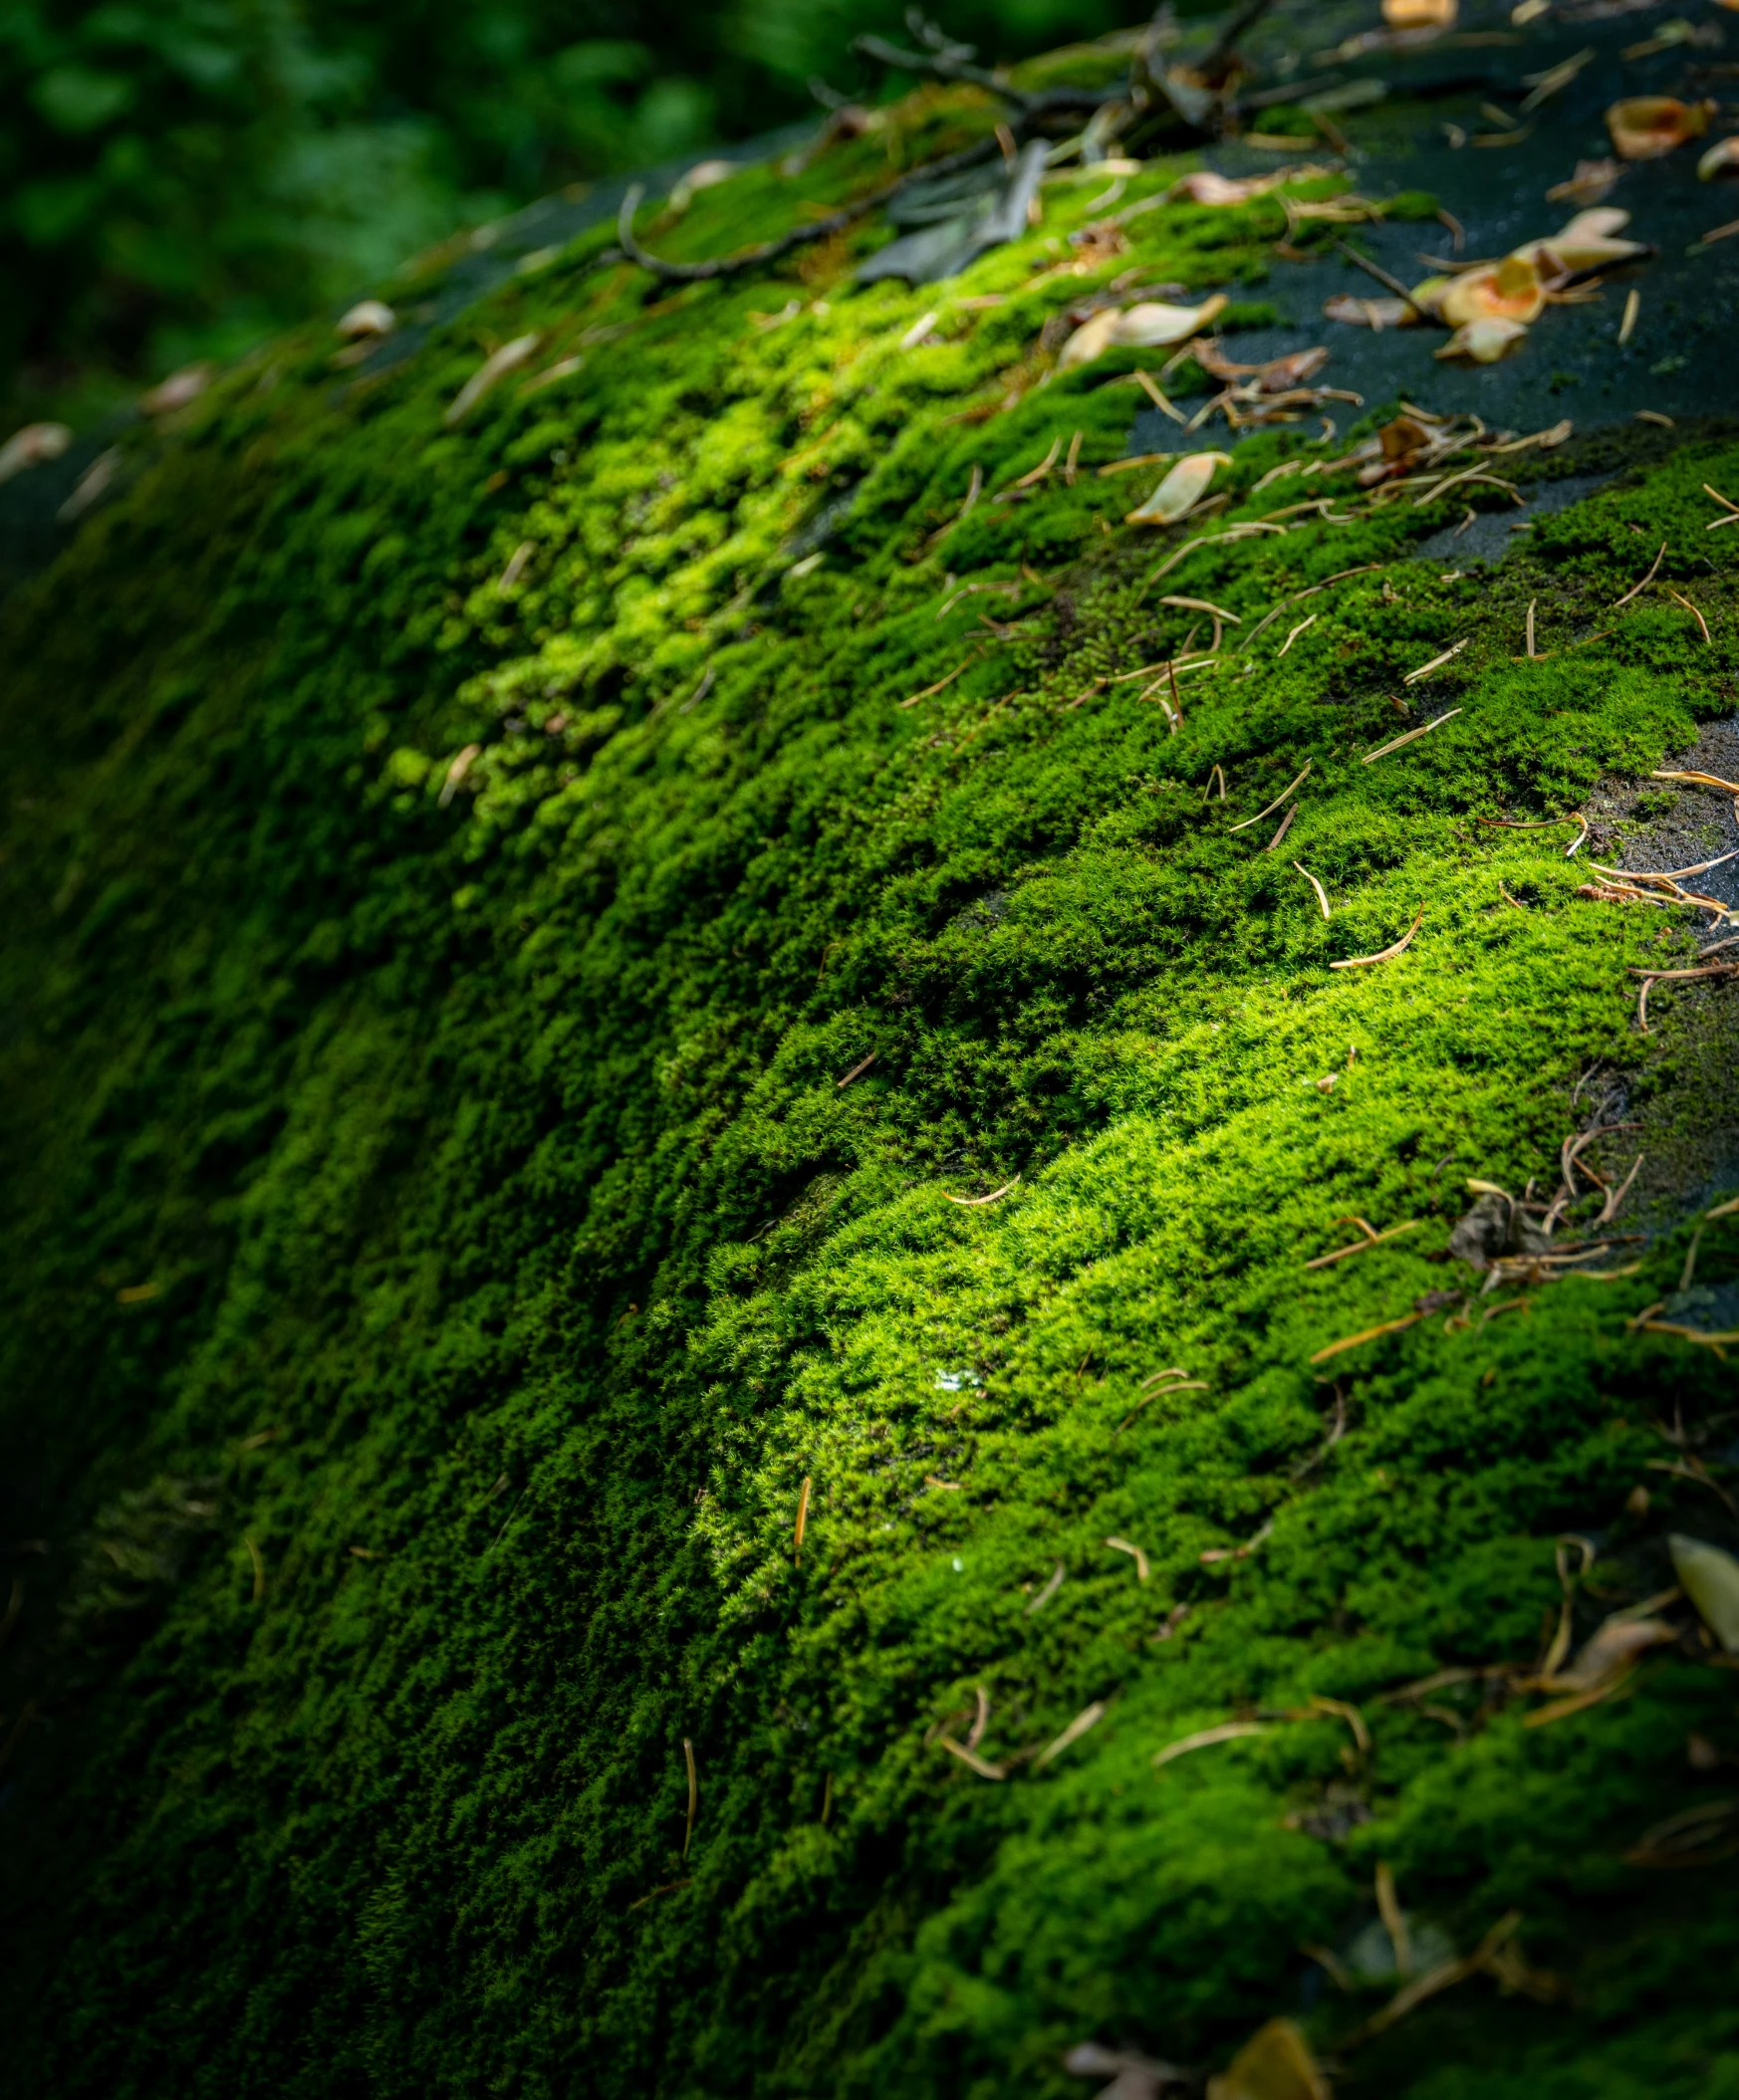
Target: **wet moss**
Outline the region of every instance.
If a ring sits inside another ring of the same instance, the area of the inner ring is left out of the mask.
[[[1358,2091],[1705,2092],[1736,2076],[1735,1924],[1708,1871],[1651,1876],[1622,1857],[1651,1823],[1710,1794],[1686,1734],[1738,1754],[1731,1680],[1690,1645],[1657,1655],[1626,1695],[1543,1728],[1457,1684],[1428,1712],[1384,1696],[1435,1671],[1529,1662],[1559,1611],[1558,1534],[1599,1544],[1577,1627],[1664,1585],[1666,1531],[1733,1532],[1651,1424],[1717,1423],[1730,1367],[1632,1318],[1678,1284],[1690,1209],[1734,1174],[1711,1137],[1708,987],[1655,992],[1653,1036],[1633,1032],[1633,968],[1683,962],[1687,920],[1584,897],[1562,833],[1489,829],[1652,770],[1734,706],[1734,574],[1700,489],[1739,482],[1739,449],[1716,427],[1513,458],[1519,477],[1630,462],[1616,485],[1541,523],[1500,569],[1456,577],[1407,559],[1461,499],[1218,537],[1286,505],[1283,460],[1327,456],[1303,427],[1241,442],[1216,518],[1155,536],[1121,522],[1157,474],[1115,474],[1137,396],[1115,361],[1051,378],[1044,325],[1125,271],[1192,290],[1260,287],[1279,204],[1138,214],[1116,255],[1070,247],[1100,189],[1058,183],[1039,229],[943,288],[851,287],[872,225],[768,274],[661,295],[588,235],[373,374],[337,373],[311,328],[136,449],[127,490],[6,613],[5,1259],[4,1426],[18,1534],[46,1536],[0,1698],[39,1702],[6,1774],[7,2030],[44,2091],[1068,2093],[1060,2051],[1089,2034],[1207,2064],[1274,2012],[1300,2011]],[[1445,1252],[1468,1177],[1549,1188],[1597,1064],[1685,1161],[1628,1273],[1488,1295]],[[1473,1981],[1362,2051],[1348,2039],[1393,1983],[1339,1994],[1301,1946],[1350,1947],[1384,1859],[1413,1910],[1467,1950],[1511,1907],[1546,2002]],[[789,180],[757,170],[642,233],[672,257],[723,253],[988,127],[986,108],[950,91]],[[94,1681],[44,1606],[151,1480],[219,1479],[125,1656]],[[1237,617],[1172,728],[1140,678],[1204,617],[1164,597],[1207,598]],[[540,350],[453,427],[445,412],[491,350],[533,332]],[[1661,541],[1712,641],[1656,596],[1613,610]],[[1154,1770],[1158,1746],[1256,1712],[1273,1726]],[[947,1754],[984,1688],[995,1782]],[[1319,1272],[1353,1214],[1412,1233]],[[1718,1291],[1739,1276],[1734,1226],[1709,1228],[1696,1274]],[[1304,1718],[1313,1696],[1360,1704],[1373,1747]],[[1299,817],[1233,832],[1310,764]],[[1042,1769],[1032,1755],[1093,1703],[1100,1721]],[[1454,707],[1454,719],[1374,766],[1369,749]],[[1272,606],[1324,587],[1241,647]]]

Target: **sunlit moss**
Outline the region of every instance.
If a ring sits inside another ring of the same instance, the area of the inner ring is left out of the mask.
[[[1715,1497],[1693,1480],[1649,1471],[1669,1398],[1694,1424],[1729,1390],[1730,1368],[1634,1314],[1670,1293],[1687,1242],[1671,1229],[1723,1170],[1688,1078],[1720,992],[1657,995],[1657,1036],[1632,1032],[1633,966],[1690,950],[1681,918],[1580,897],[1563,834],[1492,830],[1477,819],[1574,808],[1603,776],[1644,774],[1733,706],[1731,548],[1685,559],[1715,639],[1687,648],[1685,619],[1654,599],[1610,615],[1638,548],[1704,548],[1705,483],[1739,485],[1739,452],[1719,432],[1620,448],[1636,467],[1494,573],[1457,579],[1404,559],[1461,502],[1201,545],[1155,586],[1150,573],[1189,539],[1282,507],[1269,469],[1327,455],[1312,426],[1249,439],[1208,522],[1146,537],[1120,522],[1157,477],[1102,474],[1131,422],[1130,358],[1049,380],[1040,330],[1071,301],[1137,267],[1144,282],[1258,288],[1281,209],[1166,207],[1128,219],[1126,249],[1072,272],[1096,186],[1060,183],[1042,226],[945,287],[852,289],[868,226],[787,269],[652,299],[606,233],[434,334],[407,362],[360,380],[313,331],[231,377],[7,616],[6,1435],[30,1484],[19,1519],[98,1547],[151,1478],[221,1473],[212,1539],[136,1615],[132,1647],[93,1688],[42,1613],[9,1656],[19,1697],[36,1692],[7,1799],[7,2029],[40,2090],[944,2095],[1083,2091],[1061,2050],[1088,2036],[1219,2062],[1256,2023],[1302,2011],[1326,2050],[1384,2000],[1380,1982],[1353,2001],[1300,1946],[1348,1946],[1391,1864],[1407,1904],[1461,1947],[1520,1907],[1528,1961],[1567,1979],[1574,2000],[1501,1998],[1487,1979],[1348,2053],[1346,2090],[1711,2091],[1735,2071],[1737,1927],[1704,1876],[1654,1877],[1622,1863],[1645,1827],[1700,1797],[1686,1732],[1738,1750],[1730,1679],[1686,1652],[1655,1657],[1630,1695],[1536,1732],[1458,1688],[1435,1720],[1382,1694],[1441,1668],[1527,1663],[1560,1601],[1553,1546],[1562,1531],[1598,1540],[1602,1592],[1663,1588],[1664,1532],[1721,1532]],[[1678,1172],[1619,1279],[1470,1298],[1313,1368],[1312,1356],[1479,1280],[1443,1260],[1468,1177],[1552,1187],[1574,1085],[1597,1061],[1661,1128],[1689,1125]],[[791,183],[763,170],[642,231],[670,255],[723,252],[982,129],[970,97],[915,98],[904,129],[871,134]],[[1142,679],[1214,602],[1239,617],[1172,732]],[[980,1778],[934,1742],[986,1693],[986,1760],[1037,1750],[1093,1702],[1107,1711],[1069,1751]],[[487,352],[526,331],[544,340],[455,429],[445,410]],[[1420,1224],[1338,1267],[1305,1269],[1358,1215]],[[1151,1753],[1240,1712],[1274,1728],[1153,1770]],[[1311,764],[1284,851],[1234,830]],[[1372,767],[1363,756],[1409,724],[1458,707],[1430,736]],[[1735,1276],[1734,1227],[1710,1229],[1697,1273]],[[1239,649],[1281,599],[1365,565]],[[1361,1705],[1373,1753],[1311,1695]],[[1335,973],[1422,925],[1395,963]],[[1527,660],[1522,621],[1536,599],[1549,658]],[[1468,645],[1421,689],[1401,681],[1454,642]],[[995,500],[1060,448],[1025,500]]]

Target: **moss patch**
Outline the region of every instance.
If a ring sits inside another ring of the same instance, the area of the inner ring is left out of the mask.
[[[1708,986],[1654,994],[1655,1035],[1633,1033],[1634,967],[1684,964],[1690,920],[1587,897],[1564,832],[1498,829],[1654,768],[1735,706],[1733,541],[1707,538],[1704,482],[1739,488],[1739,447],[1711,427],[1548,521],[1499,570],[1456,579],[1405,560],[1463,501],[1293,514],[1287,531],[1225,537],[1297,500],[1272,467],[1333,457],[1305,426],[1241,443],[1218,516],[1157,537],[1122,524],[1157,472],[1111,475],[1139,395],[1106,365],[1050,379],[1043,325],[1124,271],[1195,290],[1258,284],[1280,204],[1145,212],[1115,256],[1070,247],[1097,191],[1058,184],[1040,229],[944,288],[850,287],[872,228],[768,276],[656,296],[589,236],[373,377],[335,375],[316,331],[230,376],[7,614],[4,1060],[4,1437],[26,1606],[4,1658],[5,1821],[6,2030],[45,2092],[1065,2094],[1060,2052],[1090,2035],[1208,2065],[1278,2011],[1304,2016],[1351,2092],[1706,2093],[1739,2076],[1738,1927],[1712,1870],[1654,1875],[1623,1860],[1648,1826],[1719,1791],[1686,1736],[1739,1755],[1732,1680],[1686,1639],[1613,1700],[1547,1726],[1463,1677],[1423,1704],[1384,1696],[1431,1673],[1530,1663],[1558,1615],[1560,1533],[1598,1545],[1576,1630],[1664,1585],[1668,1529],[1733,1540],[1728,1512],[1652,1425],[1669,1403],[1717,1481],[1728,1364],[1632,1317],[1678,1285],[1684,1232],[1622,1249],[1635,1272],[1489,1294],[1445,1251],[1470,1177],[1550,1190],[1596,1063],[1697,1154]],[[1300,1948],[1356,1945],[1385,1860],[1415,1918],[1467,1950],[1512,1907],[1540,1997],[1473,1981],[1356,2048],[1393,1978],[1338,1988]],[[790,182],[745,174],[646,236],[672,256],[723,252],[988,125],[981,104],[950,93]],[[1171,724],[1142,677],[1208,616],[1174,596],[1237,615]],[[489,350],[533,332],[540,350],[453,428],[443,415]],[[1657,594],[1612,609],[1660,543],[1713,639]],[[1324,1270],[1352,1214],[1412,1232]],[[1157,1748],[1239,1717],[1265,1727],[1154,1768]],[[1739,1279],[1739,1225],[1704,1235],[1701,1284]],[[1296,821],[1243,827],[1309,764]],[[1369,750],[1455,708],[1431,734],[1368,766]],[[1358,1705],[1369,1750],[1313,1698]]]

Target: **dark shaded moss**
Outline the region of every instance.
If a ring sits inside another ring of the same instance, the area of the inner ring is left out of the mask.
[[[1599,1544],[1576,1627],[1666,1584],[1665,1532],[1735,1535],[1710,1489],[1655,1470],[1673,1408],[1717,1469],[1728,1364],[1630,1318],[1677,1285],[1708,1143],[1708,991],[1655,994],[1656,1035],[1633,1034],[1633,966],[1684,960],[1688,923],[1584,897],[1562,834],[1487,829],[1653,770],[1734,705],[1732,541],[1706,540],[1704,483],[1739,486],[1739,450],[1716,428],[1559,459],[1635,472],[1547,522],[1498,570],[1456,579],[1405,559],[1459,501],[1201,547],[1152,584],[1183,540],[1284,506],[1302,431],[1243,443],[1217,520],[1155,538],[1120,523],[1153,477],[1114,475],[1135,395],[1099,368],[1044,383],[1043,322],[1123,268],[1202,289],[1257,278],[1279,205],[1133,218],[1129,253],[1066,276],[1088,187],[1049,190],[1046,225],[942,291],[849,290],[863,234],[764,278],[657,298],[588,238],[373,378],[335,375],[312,330],[137,454],[131,486],[7,612],[3,1238],[16,1310],[2,1341],[8,1535],[40,1538],[0,1700],[39,1702],[5,1776],[5,2018],[22,2076],[53,2093],[1067,2093],[1060,2051],[1089,2034],[1207,2064],[1274,2012],[1302,2011],[1331,2051],[1386,1993],[1325,1994],[1300,1946],[1350,1947],[1386,1858],[1411,1910],[1467,1949],[1509,1908],[1569,2000],[1506,1999],[1480,1979],[1346,2060],[1345,2091],[1708,2094],[1739,2075],[1738,1924],[1716,1870],[1651,1877],[1622,1858],[1649,1824],[1718,1790],[1684,1758],[1691,1731],[1739,1755],[1731,1680],[1689,1644],[1653,1658],[1629,1695],[1541,1729],[1455,1685],[1433,1717],[1382,1694],[1439,1669],[1530,1661],[1559,1609],[1558,1534]],[[1471,1298],[1314,1368],[1316,1351],[1479,1281],[1444,1258],[1468,1177],[1547,1187],[1597,1061],[1683,1156],[1629,1275]],[[105,1668],[76,1640],[84,1567],[153,1477],[221,1482]],[[705,194],[659,245],[713,253],[785,224],[791,188],[764,171]],[[1186,677],[1180,731],[1123,671],[1172,652],[1202,615],[1159,596],[1207,597],[1239,616],[1219,665]],[[1296,1714],[1315,1695],[1362,1704],[1375,1747],[1358,1757],[1344,1723],[1290,1720],[1154,1771],[1155,1748],[1240,1713]],[[1107,1711],[1073,1750],[989,1783],[936,1746],[984,1687],[989,1758],[1038,1750],[1093,1702]],[[489,348],[535,330],[540,353],[453,429],[442,414]],[[969,97],[918,97],[903,151],[955,142],[988,119]],[[1611,612],[1660,539],[1713,636],[1657,595]],[[821,164],[806,194],[830,200],[886,166],[882,135]],[[1325,1272],[1351,1212],[1414,1233]],[[992,501],[1080,430],[1079,476]],[[1251,816],[1312,765],[1283,852]],[[1739,1227],[1702,1240],[1704,1284],[1739,1280]],[[1323,593],[1236,649],[1278,599],[1369,563]],[[1373,767],[1366,750],[1454,705],[1456,719]],[[1330,972],[1394,940],[1422,907],[1416,943],[1381,969]],[[700,1807],[685,1859],[688,1739]],[[1520,655],[1531,598],[1548,659]]]

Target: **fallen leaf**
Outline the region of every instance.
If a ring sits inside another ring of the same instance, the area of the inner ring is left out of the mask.
[[[1697,171],[1700,180],[1709,180],[1721,175],[1739,172],[1739,135],[1731,135],[1722,139],[1705,151],[1699,159]]]
[[[336,332],[348,340],[386,336],[396,329],[396,318],[391,308],[378,300],[363,300],[349,309],[336,324]]]
[[[1315,376],[1328,361],[1331,352],[1325,348],[1318,347],[1292,352],[1258,364],[1240,364],[1226,357],[1212,338],[1205,338],[1191,344],[1190,351],[1196,362],[1212,376],[1229,382],[1242,379],[1253,381],[1257,391],[1263,393],[1281,392],[1303,384]]]
[[[1176,522],[1188,514],[1206,493],[1218,464],[1231,465],[1230,456],[1217,451],[1183,456],[1169,470],[1146,501],[1126,516],[1125,523],[1168,524]]]
[[[1528,334],[1526,326],[1516,321],[1493,316],[1472,321],[1458,328],[1448,342],[1433,353],[1439,359],[1464,358],[1474,363],[1487,364],[1498,361],[1511,352]]]
[[[1399,298],[1367,299],[1346,294],[1338,294],[1326,301],[1323,310],[1325,318],[1345,325],[1367,327],[1379,332],[1384,328],[1418,325],[1419,315],[1408,302]]]
[[[1058,359],[1058,370],[1067,370],[1092,361],[1113,348],[1115,331],[1121,316],[1121,309],[1108,308],[1092,316],[1076,330],[1063,347]]]
[[[1406,30],[1428,28],[1446,29],[1454,26],[1458,13],[1458,0],[1382,0],[1381,11],[1383,22],[1390,28]]]
[[[1652,1647],[1669,1644],[1676,1639],[1675,1629],[1659,1619],[1610,1619],[1597,1630],[1569,1665],[1542,1682],[1545,1689],[1566,1692],[1591,1690],[1627,1670],[1638,1655]]]
[[[1739,1559],[1717,1546],[1676,1532],[1669,1537],[1669,1548],[1678,1580],[1706,1625],[1728,1654],[1739,1654]]]
[[[1559,233],[1525,244],[1513,252],[1512,260],[1527,261],[1546,278],[1558,278],[1639,258],[1649,254],[1648,244],[1618,237],[1630,217],[1626,211],[1609,206],[1581,211]]]
[[[1284,174],[1254,175],[1239,179],[1228,178],[1212,170],[1203,169],[1185,175],[1168,191],[1169,198],[1187,200],[1201,205],[1222,206],[1240,204],[1264,193],[1286,178]]]
[[[21,427],[0,446],[0,484],[29,468],[60,456],[72,442],[73,432],[69,426],[56,422],[36,422]]]
[[[1330,2089],[1299,2026],[1290,2019],[1281,2018],[1269,2021],[1239,2051],[1223,2074],[1208,2079],[1207,2100],[1331,2100]]]
[[[1118,347],[1163,348],[1182,343],[1209,325],[1229,303],[1225,295],[1217,293],[1195,308],[1186,308],[1159,302],[1143,302],[1132,307],[1118,319],[1113,333],[1113,341]]]
[[[1497,264],[1463,273],[1453,278],[1432,303],[1441,319],[1453,329],[1489,319],[1498,319],[1527,326],[1537,319],[1545,304],[1545,289],[1534,260],[1514,254]]]
[[[1636,97],[1616,102],[1606,111],[1606,122],[1615,151],[1621,159],[1631,161],[1661,157],[1705,131],[1717,105],[1705,102],[1688,105],[1672,97]]]
[[[146,415],[159,415],[188,404],[205,390],[215,374],[216,366],[209,362],[200,362],[177,370],[139,397],[137,407]]]
[[[1077,2077],[1110,2079],[1096,2100],[1156,2100],[1163,2087],[1190,2084],[1188,2076],[1176,2066],[1131,2051],[1112,2050],[1096,2042],[1086,2042],[1073,2047],[1063,2058],[1063,2068]]]
[[[1610,192],[1622,172],[1621,164],[1611,156],[1591,159],[1578,159],[1572,177],[1546,191],[1547,201],[1557,203],[1597,204]]]

